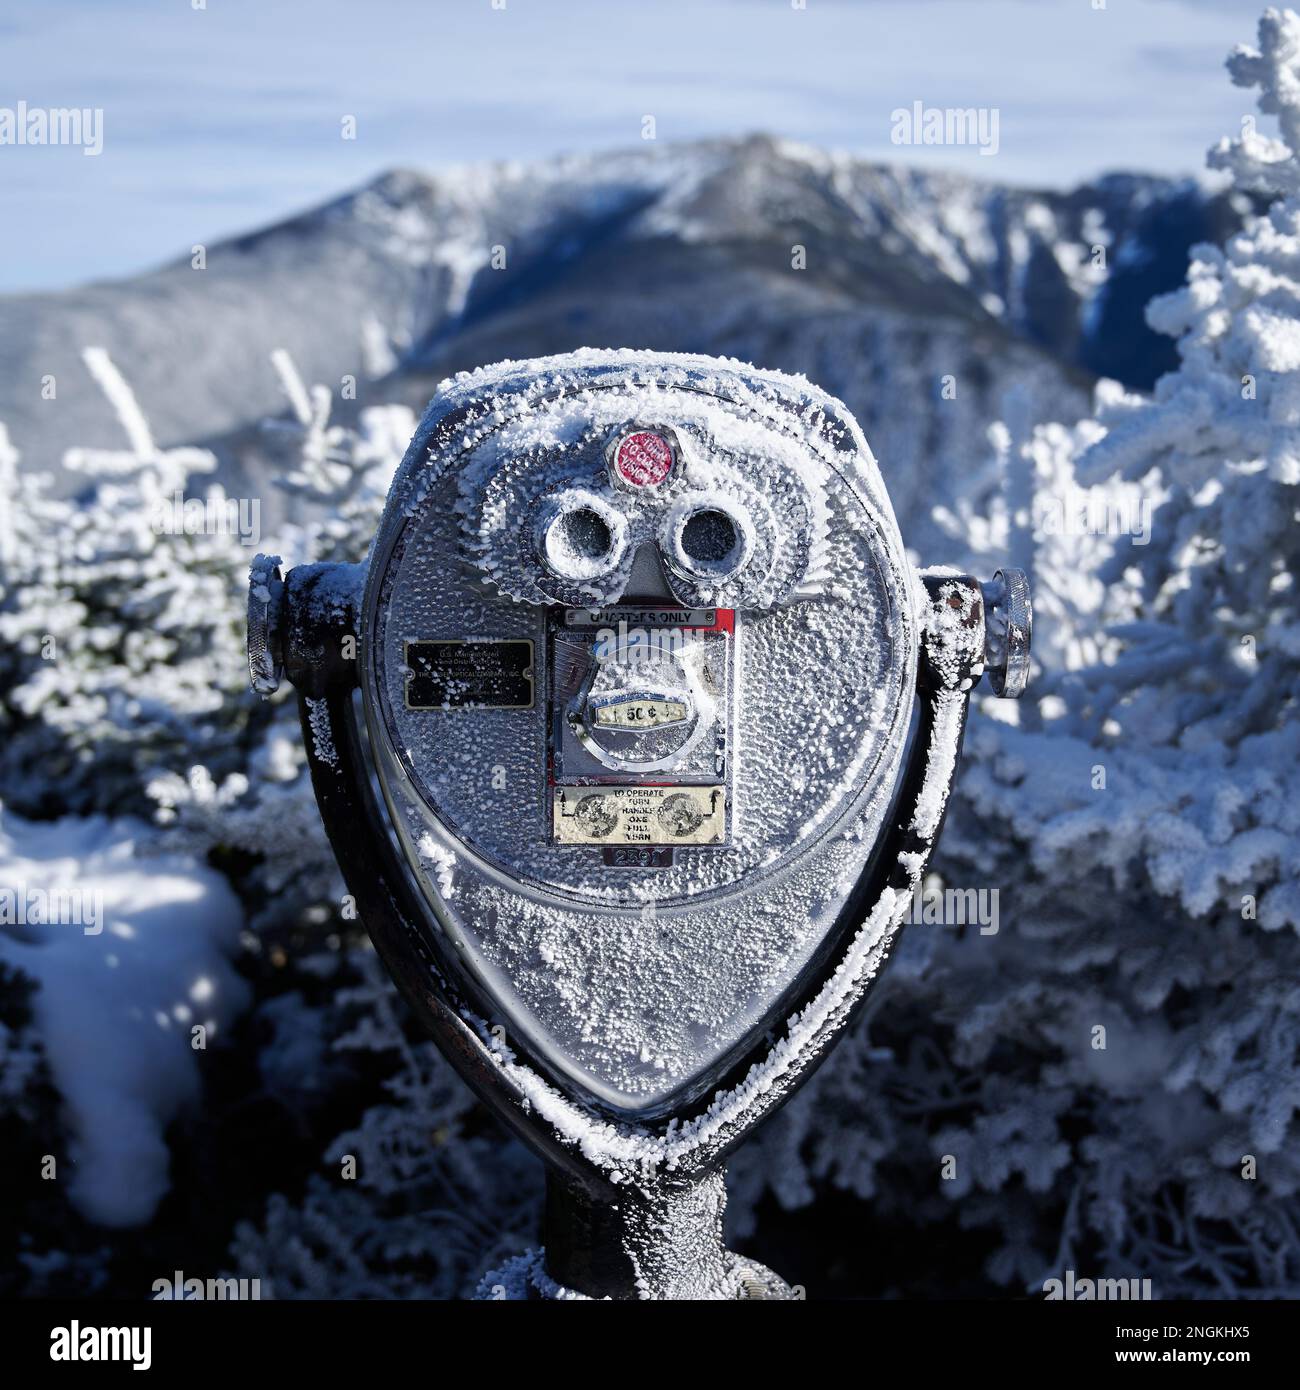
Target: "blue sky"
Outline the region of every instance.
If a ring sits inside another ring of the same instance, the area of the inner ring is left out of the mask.
[[[74,148],[0,146],[0,291],[52,288],[129,273],[324,200],[393,165],[423,167],[636,145],[645,114],[654,114],[659,141],[761,130],[871,157],[946,165],[992,180],[1060,187],[1115,167],[1181,175],[1201,170],[1205,148],[1254,109],[1250,94],[1230,87],[1222,61],[1235,41],[1253,41],[1261,0],[1104,0],[943,0],[757,0],[503,0],[317,0],[195,0],[3,0],[0,10],[0,107],[102,107],[104,146],[98,158]],[[892,146],[889,113],[919,100],[933,107],[997,107],[1000,149],[990,158],[972,148]],[[356,140],[340,138],[344,116],[356,117]]]

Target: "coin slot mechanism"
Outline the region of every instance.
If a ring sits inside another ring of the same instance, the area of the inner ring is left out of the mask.
[[[732,610],[621,606],[600,610],[554,608],[548,616],[549,838],[551,844],[649,849],[727,845],[732,833],[733,797],[732,783],[735,614]],[[655,867],[624,858],[604,856],[608,867]]]

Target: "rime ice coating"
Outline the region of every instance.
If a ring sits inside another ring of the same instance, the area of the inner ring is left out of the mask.
[[[590,351],[526,365],[507,363],[443,383],[397,476],[370,567],[362,646],[371,655],[364,685],[374,727],[385,728],[396,823],[424,874],[429,908],[460,958],[510,1010],[507,1029],[588,1095],[632,1111],[673,1099],[743,1040],[778,995],[802,973],[865,865],[893,792],[914,679],[914,585],[872,455],[845,410],[803,380],[699,358]],[[679,847],[671,869],[610,868],[598,848],[548,845],[544,701],[532,710],[405,710],[404,642],[418,639],[533,640],[536,690],[547,689],[543,603],[610,604],[621,596],[635,546],[627,543],[606,574],[577,579],[581,593],[547,594],[533,555],[539,515],[577,489],[618,514],[606,529],[642,541],[674,536],[690,504],[734,515],[747,558],[734,580],[685,582],[683,603],[737,607],[738,685],[734,843],[725,849]],[[683,450],[681,475],[642,498],[611,487],[603,450],[611,431],[640,421],[671,427]]]

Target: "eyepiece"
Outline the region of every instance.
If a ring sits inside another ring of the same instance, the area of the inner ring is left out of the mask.
[[[539,529],[537,549],[544,564],[561,579],[576,582],[595,579],[607,573],[619,563],[626,545],[627,523],[623,516],[595,494],[571,490],[554,499],[545,509]]]
[[[692,578],[716,582],[730,579],[743,569],[753,551],[753,527],[739,509],[711,501],[677,510],[669,520],[668,556],[669,564]]]

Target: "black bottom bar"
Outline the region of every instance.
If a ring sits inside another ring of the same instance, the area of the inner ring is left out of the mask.
[[[611,1316],[628,1346],[641,1345],[648,1330],[679,1327],[671,1310],[627,1307],[577,1315],[556,1303],[339,1303],[215,1302],[156,1303],[88,1301],[10,1303],[6,1320],[5,1382],[12,1385],[58,1383],[51,1367],[94,1365],[96,1374],[132,1370],[131,1345],[142,1361],[147,1329],[148,1373],[174,1384],[205,1384],[253,1371],[291,1369],[299,1385],[318,1372],[330,1386],[404,1366],[431,1376],[467,1373],[461,1362],[471,1347],[474,1376],[501,1374],[519,1357],[521,1376],[554,1375],[571,1357],[580,1357],[584,1382],[621,1378],[627,1365],[611,1343],[574,1342],[592,1325],[573,1321],[589,1316],[607,1326]],[[863,1372],[946,1371],[984,1378],[1011,1371],[1067,1375],[1109,1370],[1120,1385],[1128,1371],[1148,1365],[1277,1372],[1293,1367],[1296,1304],[1248,1302],[1020,1302],[819,1303],[726,1313],[713,1304],[706,1323],[691,1321],[690,1342],[652,1340],[650,1357],[666,1371],[687,1348],[698,1379],[709,1340],[716,1340],[716,1372],[731,1374],[737,1365],[770,1347],[782,1328],[828,1341],[824,1349],[807,1339],[794,1354],[812,1383],[840,1372],[824,1359],[827,1351],[852,1347]],[[53,1360],[50,1352],[70,1349],[75,1325],[78,1361]],[[124,1359],[91,1362],[89,1353],[115,1351]],[[101,1329],[125,1329],[124,1335],[106,1336]]]

